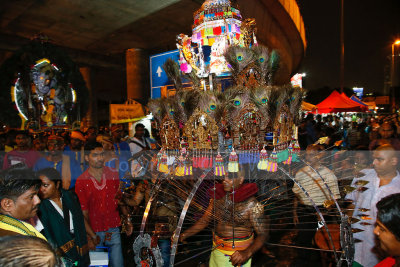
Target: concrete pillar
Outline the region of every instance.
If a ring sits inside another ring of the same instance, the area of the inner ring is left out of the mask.
[[[127,99],[133,99],[140,100],[144,98],[143,90],[144,90],[143,86],[144,82],[144,75],[142,75],[143,69],[144,54],[143,50],[139,49],[131,48],[126,51],[126,65],[127,87]],[[148,71],[148,68],[145,70]]]
[[[92,89],[91,76],[91,69],[88,67],[81,67],[80,70],[89,92],[89,99],[88,104],[89,102],[88,110],[85,116],[82,120],[81,127],[81,129],[87,129],[87,127],[92,126],[97,126],[97,96],[96,91]]]

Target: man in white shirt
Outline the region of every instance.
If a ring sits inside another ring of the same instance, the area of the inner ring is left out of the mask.
[[[135,125],[135,133],[134,137],[132,137],[129,143],[130,150],[132,155],[134,159],[131,163],[131,171],[132,177],[139,177],[144,175],[146,170],[146,166],[142,166],[142,165],[137,158],[139,152],[147,150],[153,149],[152,144],[149,139],[145,137],[145,127],[143,124],[139,123]]]
[[[400,176],[397,170],[398,159],[398,155],[393,147],[389,145],[384,145],[377,148],[373,153],[373,169],[365,169],[360,171],[365,175],[359,178],[355,178],[352,183],[352,187],[357,189],[347,195],[346,199],[353,201],[349,208],[349,213],[352,217],[361,220],[356,223],[352,224],[352,228],[362,230],[353,234],[354,238],[360,242],[355,242],[355,253],[354,258],[356,266],[375,266],[379,260],[373,249],[375,245],[373,232],[377,213],[376,205],[383,197],[400,192]]]
[[[132,156],[143,150],[149,150],[151,149],[151,145],[148,139],[144,137],[145,130],[145,126],[143,124],[139,123],[135,125],[135,133],[134,137],[132,137],[129,143],[129,145]]]

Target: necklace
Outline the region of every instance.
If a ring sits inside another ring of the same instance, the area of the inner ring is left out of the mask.
[[[93,183],[93,184],[97,190],[103,190],[106,185],[106,180],[104,176],[104,174],[103,172],[101,183],[101,185],[98,184],[96,180],[96,179],[91,176],[90,177]]]

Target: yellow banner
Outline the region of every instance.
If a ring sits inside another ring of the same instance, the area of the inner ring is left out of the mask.
[[[136,104],[110,104],[110,121],[112,124],[123,123],[133,122],[141,119],[146,116],[145,111],[142,105],[138,103],[134,103]]]

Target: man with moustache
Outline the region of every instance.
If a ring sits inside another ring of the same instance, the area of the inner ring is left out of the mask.
[[[215,216],[217,222],[213,238],[213,250],[211,254],[209,265],[210,267],[225,266],[251,266],[251,258],[257,250],[262,247],[268,236],[268,220],[264,215],[264,210],[262,204],[256,200],[255,195],[258,191],[257,185],[253,183],[247,183],[243,184],[246,172],[243,167],[237,172],[230,172],[226,174],[223,183],[215,185],[215,193],[212,189],[209,193],[211,197],[210,203],[202,218],[180,235],[180,242],[206,228]],[[256,237],[253,236],[256,232]]]
[[[46,238],[31,225],[24,221],[31,219],[36,215],[40,201],[38,195],[38,191],[41,183],[33,171],[25,168],[11,168],[0,173],[0,236],[17,235],[25,235],[38,237],[46,240]]]
[[[88,163],[89,167],[78,179],[75,186],[75,191],[78,196],[85,222],[85,226],[88,237],[88,243],[93,245],[104,244],[110,248],[109,254],[111,267],[123,267],[123,261],[120,233],[121,220],[118,209],[118,200],[120,197],[118,172],[114,169],[104,166],[104,152],[102,144],[95,142],[85,144],[85,159]],[[127,236],[132,234],[133,228],[127,208],[121,205],[121,211],[124,216],[124,222]]]
[[[373,169],[365,169],[360,172],[365,175],[354,179],[351,186],[357,189],[347,195],[346,199],[353,201],[348,209],[349,215],[362,220],[352,224],[352,228],[363,230],[353,234],[354,238],[361,241],[355,243],[355,253],[353,266],[375,266],[379,260],[373,249],[375,245],[374,240],[374,226],[377,215],[376,205],[382,198],[395,193],[400,193],[400,176],[397,167],[399,159],[398,155],[393,147],[389,145],[384,145],[377,148],[373,153]]]

